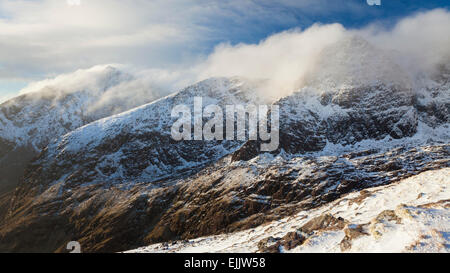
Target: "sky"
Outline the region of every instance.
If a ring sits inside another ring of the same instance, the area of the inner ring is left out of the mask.
[[[23,88],[33,82],[101,64],[125,64],[145,70],[191,69],[192,65],[210,59],[212,54],[221,48],[228,46],[235,47],[241,44],[257,44],[272,36],[284,31],[303,30],[317,23],[324,24],[340,23],[345,29],[358,29],[372,25],[385,29],[394,28],[402,18],[438,8],[450,10],[450,0],[381,0],[381,6],[369,6],[365,0],[226,0],[9,0],[0,0],[0,102],[15,95]]]

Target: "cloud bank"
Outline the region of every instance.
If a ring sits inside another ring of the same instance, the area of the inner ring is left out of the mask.
[[[325,5],[325,0],[284,0],[279,3],[271,1],[211,0],[154,0],[150,1],[134,0],[81,0],[79,5],[71,5],[65,0],[1,0],[0,5],[0,78],[40,76],[62,71],[69,72],[82,67],[89,67],[103,63],[130,63],[148,68],[161,68],[173,65],[189,65],[192,61],[209,52],[212,46],[221,41],[240,39],[256,33],[261,34],[263,29],[282,27],[286,28],[300,22],[290,10],[294,8],[310,10],[311,14],[318,14],[325,9],[342,9],[348,5]]]
[[[190,68],[194,62],[206,58],[217,44],[227,42],[234,45],[238,43],[255,43],[275,33],[296,27],[306,28],[316,22],[329,23],[339,22],[347,27],[361,26],[376,20],[388,20],[399,17],[416,10],[427,10],[437,7],[450,7],[440,0],[416,1],[385,1],[381,9],[368,6],[365,0],[277,0],[154,0],[150,1],[136,0],[79,0],[80,5],[70,5],[67,0],[1,0],[0,5],[0,93],[4,93],[10,87],[27,82],[105,63],[125,63],[149,69],[171,69],[175,67]],[[5,83],[4,81],[15,82],[15,85]]]
[[[303,31],[296,29],[273,35],[257,44],[240,44],[235,46],[224,44],[219,45],[203,64],[197,66],[199,79],[215,76],[239,76],[249,78],[269,79],[265,91],[270,97],[283,96],[293,91],[309,85],[314,81],[322,81],[317,84],[327,81],[332,81],[334,85],[355,83],[364,84],[370,84],[372,80],[387,84],[393,83],[405,86],[418,84],[418,80],[431,77],[440,66],[450,64],[450,12],[441,9],[417,14],[399,21],[392,29],[386,29],[378,25],[371,25],[362,29],[345,29],[341,24],[321,25],[315,25]]]
[[[176,91],[185,86],[210,77],[235,76],[252,79],[265,80],[258,95],[264,96],[270,101],[309,85],[315,85],[321,88],[333,87],[338,88],[356,84],[363,85],[375,80],[385,84],[398,84],[404,86],[419,84],[420,80],[432,78],[439,68],[450,63],[450,12],[441,8],[402,19],[392,28],[388,29],[376,24],[360,29],[346,29],[341,24],[314,25],[304,30],[294,29],[272,35],[256,44],[244,44],[231,45],[226,43],[218,45],[210,55],[192,62],[189,67],[141,70],[124,66],[120,66],[134,76],[104,93],[105,97],[100,100],[99,104],[119,101],[125,97],[136,102],[148,96],[156,98]],[[66,86],[75,86],[73,90],[82,88],[83,84],[89,83],[91,79],[70,75],[32,84],[21,92],[28,92],[63,81]]]

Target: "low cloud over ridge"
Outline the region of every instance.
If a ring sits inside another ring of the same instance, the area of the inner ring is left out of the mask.
[[[221,44],[207,57],[192,63],[186,68],[141,70],[124,66],[133,78],[105,92],[105,97],[98,103],[109,102],[128,96],[134,101],[150,94],[156,98],[172,93],[187,85],[210,77],[235,76],[252,79],[265,80],[264,87],[259,91],[270,100],[286,95],[311,83],[311,79],[317,76],[314,71],[331,71],[328,77],[337,77],[330,80],[338,84],[354,84],[358,77],[366,81],[379,77],[379,81],[406,81],[411,85],[419,84],[423,79],[428,80],[442,66],[449,66],[450,60],[450,12],[443,9],[437,9],[401,19],[393,28],[387,29],[376,24],[360,29],[345,29],[341,24],[314,25],[304,30],[294,29],[275,34],[256,44]],[[56,79],[31,84],[21,92],[29,92],[54,83]],[[345,58],[345,51],[352,53],[353,58]],[[348,79],[348,75],[343,73],[350,68],[352,78]],[[78,80],[89,82],[86,77]],[[393,76],[389,69],[398,73]],[[358,45],[353,41],[364,41]],[[330,59],[324,61],[324,56]],[[387,71],[380,71],[385,67]],[[364,79],[365,74],[369,79]],[[347,43],[342,41],[352,41]]]

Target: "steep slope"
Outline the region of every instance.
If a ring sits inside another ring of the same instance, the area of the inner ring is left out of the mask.
[[[198,83],[179,92],[135,109],[94,122],[54,139],[29,166],[22,182],[15,192],[11,207],[0,229],[0,251],[64,251],[66,242],[78,239],[85,251],[120,251],[152,243],[180,239],[189,239],[207,235],[248,229],[301,211],[323,206],[347,193],[392,183],[425,171],[450,167],[450,129],[446,112],[449,108],[448,94],[449,90],[447,69],[440,69],[435,79],[430,78],[420,87],[398,68],[386,52],[381,52],[360,38],[348,37],[340,43],[323,51],[323,59],[307,79],[308,86],[276,102],[280,107],[280,148],[272,153],[261,153],[253,141],[174,141],[171,137],[171,126],[175,120],[169,115],[174,105],[185,104],[192,110],[193,97],[203,96],[203,106],[214,103],[222,106],[230,104],[261,103],[253,91],[258,87],[239,78],[215,78]]]
[[[189,172],[196,167],[211,163],[238,148],[239,141],[176,141],[172,139],[171,132],[172,125],[178,117],[172,119],[171,110],[177,105],[184,105],[189,106],[192,112],[195,97],[202,97],[203,107],[212,104],[220,105],[224,109],[226,105],[246,104],[251,101],[245,92],[247,87],[238,79],[217,78],[204,81],[189,87],[175,94],[121,114],[102,119],[77,129],[55,140],[47,146],[41,155],[31,166],[26,178],[28,184],[49,185],[58,181],[63,181],[68,188],[85,183],[93,183],[106,182],[110,184],[131,184],[143,181],[148,182],[160,180],[169,175],[173,177],[178,173]],[[27,179],[33,177],[37,179]]]
[[[31,91],[0,104],[0,191],[10,189],[15,186],[22,175],[25,167],[33,157],[54,138],[62,135],[97,119],[121,112],[155,99],[149,96],[137,102],[133,96],[122,99],[120,103],[98,105],[99,100],[103,99],[106,95],[113,97],[108,92],[121,84],[133,80],[132,76],[111,66],[98,66],[87,70],[80,70],[68,75],[59,76],[55,79],[42,82],[31,88]]]
[[[344,252],[450,252],[449,224],[450,220],[450,168],[445,168],[440,170],[425,172],[397,182],[387,186],[376,187],[363,191],[346,195],[334,201],[316,209],[306,210],[290,217],[271,222],[266,225],[236,233],[213,236],[184,241],[157,244],[128,251],[140,253],[161,252]]]
[[[351,35],[324,49],[316,65],[305,78],[305,87],[274,103],[280,106],[280,148],[291,154],[322,151],[326,146],[345,146],[369,140],[392,140],[415,136],[419,129],[425,127],[436,130],[440,136],[435,141],[445,143],[448,136],[448,126],[450,115],[450,81],[449,64],[442,65],[433,75],[413,80],[409,74],[393,61],[394,57],[389,53],[376,48],[360,37]],[[245,145],[240,153],[246,155],[257,155],[253,145]]]
[[[116,184],[118,188],[128,189],[143,183],[151,187],[160,188],[166,181],[171,182],[178,176],[185,176],[195,172],[202,167],[237,149],[241,143],[237,141],[213,141],[209,142],[197,141],[174,141],[171,136],[171,125],[174,120],[171,116],[171,109],[176,105],[183,104],[192,106],[194,96],[200,96],[203,100],[203,106],[214,103],[221,106],[239,104],[244,104],[251,99],[256,102],[258,98],[251,98],[248,93],[249,89],[242,81],[235,79],[218,78],[201,82],[172,95],[124,113],[94,122],[79,128],[55,140],[46,147],[38,158],[33,162],[25,175],[23,184],[16,191],[13,201],[12,211],[24,205],[30,205],[27,201],[43,193],[39,190],[50,187],[56,184],[62,184],[60,191],[71,191],[79,187],[85,190],[87,186],[100,187],[110,187]],[[59,199],[58,195],[52,197]]]
[[[391,60],[388,54],[372,46],[365,40],[357,36],[350,36],[324,49],[318,62],[317,68],[312,70],[306,79],[307,87],[284,99],[279,102],[283,117],[286,121],[281,129],[285,142],[280,145],[286,150],[293,153],[322,150],[328,142],[335,144],[349,145],[367,139],[382,139],[386,137],[399,138],[411,136],[416,132],[417,122],[417,115],[413,106],[414,94],[411,88],[412,83],[405,72]]]
[[[161,183],[132,183],[111,185],[108,181],[70,185],[58,180],[45,187],[35,184],[33,175],[16,191],[14,204],[0,228],[0,251],[27,252],[63,252],[68,241],[76,240],[80,242],[84,252],[97,252],[122,251],[153,243],[196,238],[212,234],[227,233],[247,229],[329,203],[344,194],[380,185],[389,184],[425,171],[450,167],[450,145],[437,146],[425,146],[410,149],[398,148],[379,152],[372,150],[332,156],[298,156],[292,157],[263,155],[249,161],[231,162],[231,155],[222,159],[191,176],[174,179],[168,178]]]
[[[450,123],[450,59],[437,67],[436,71],[427,81],[426,79],[424,84],[423,82],[416,93],[415,107],[417,108],[421,120],[430,127],[434,128]]]

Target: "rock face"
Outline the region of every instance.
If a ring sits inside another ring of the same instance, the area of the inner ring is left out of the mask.
[[[432,129],[442,126],[447,130],[450,114],[450,65],[441,65],[435,74],[419,83],[415,82],[397,65],[391,61],[391,57],[371,46],[361,38],[350,37],[324,50],[318,65],[319,71],[312,71],[306,80],[307,86],[275,102],[280,108],[280,148],[291,154],[300,154],[321,151],[328,145],[350,145],[369,140],[399,139],[415,136],[420,126]],[[257,145],[247,144],[235,153],[237,157],[247,160],[258,155]],[[441,139],[441,143],[446,141]]]
[[[231,158],[227,157],[189,177],[166,181],[162,184],[146,183],[131,185],[112,185],[108,182],[67,186],[63,181],[54,183],[41,192],[38,185],[24,184],[16,192],[10,212],[1,229],[0,248],[4,251],[63,251],[68,240],[79,240],[86,252],[103,251],[117,251],[135,248],[142,245],[178,239],[189,239],[212,234],[237,231],[258,226],[263,223],[323,205],[349,192],[394,182],[421,172],[450,166],[450,146],[442,145],[409,150],[402,148],[380,153],[358,156],[347,154],[341,156],[305,157],[286,158],[267,164],[256,161],[243,161],[230,164]]]
[[[304,242],[306,238],[301,234],[297,232],[289,232],[282,238],[277,238],[269,237],[262,240],[258,243],[258,248],[259,252],[264,253],[278,253],[282,250],[290,250],[300,245]]]
[[[417,132],[420,121],[432,128],[448,123],[450,107],[450,96],[448,91],[450,87],[450,74],[444,65],[438,75],[419,86],[397,65],[392,61],[389,55],[373,47],[367,42],[360,38],[352,36],[325,49],[319,61],[317,71],[313,70],[306,78],[307,86],[288,96],[283,98],[276,102],[280,108],[280,147],[285,151],[292,154],[298,154],[323,150],[327,144],[336,145],[351,145],[365,140],[398,139],[414,136]],[[247,145],[239,154],[254,155],[259,154],[251,145]]]
[[[448,178],[450,174],[450,168],[426,171],[395,183],[353,192],[313,209],[303,210],[290,216],[281,218],[266,224],[233,233],[226,233],[189,240],[173,241],[169,244],[159,243],[128,251],[148,253],[153,252],[244,252],[353,252],[448,252],[450,248],[450,238],[448,238],[450,213],[450,182]]]
[[[415,100],[415,107],[419,113],[420,119],[433,128],[450,123],[450,94],[449,90],[450,86],[450,64],[440,65],[437,74],[433,76],[432,82],[421,91],[417,93]]]
[[[233,104],[244,104],[250,102],[245,96],[245,88],[239,80],[227,79],[211,79],[189,87],[176,94],[164,98],[131,111],[100,120],[75,130],[55,140],[46,147],[38,158],[31,165],[25,177],[27,185],[50,185],[56,182],[64,182],[65,187],[71,188],[90,183],[101,183],[131,185],[141,182],[152,182],[179,175],[192,173],[197,168],[211,163],[235,150],[242,144],[238,141],[177,141],[172,138],[171,133],[172,124],[179,118],[171,118],[171,111],[174,106],[183,104],[193,109],[193,97],[203,97],[203,107],[213,103],[222,106]]]
[[[390,184],[426,171],[450,167],[450,156],[448,115],[449,107],[449,74],[444,66],[437,78],[420,90],[390,59],[359,38],[352,37],[324,51],[322,63],[327,68],[311,74],[305,81],[310,85],[276,102],[280,109],[280,147],[274,153],[261,153],[258,141],[174,141],[171,136],[171,127],[176,118],[171,117],[172,107],[182,104],[193,110],[194,97],[203,97],[203,107],[210,105],[261,104],[251,83],[238,78],[213,78],[188,87],[179,92],[126,112],[91,122],[83,127],[81,122],[54,135],[36,159],[28,165],[20,185],[15,191],[5,218],[0,225],[0,251],[64,251],[68,241],[80,241],[83,251],[121,251],[152,243],[191,239],[196,237],[254,228],[266,222],[323,206],[349,193],[377,186]],[[352,240],[365,231],[348,225],[347,219],[324,214],[308,223],[298,232],[261,243],[263,251],[278,251],[297,247],[318,230],[347,229],[341,248],[352,249]],[[351,202],[357,203],[368,196],[363,190],[360,197]],[[11,144],[5,141],[2,148]]]
[[[304,90],[283,99],[278,102],[282,110],[281,117],[283,121],[280,131],[281,147],[289,153],[301,153],[322,150],[328,143],[346,145],[352,144],[369,139],[378,140],[388,137],[397,139],[414,135],[417,129],[418,119],[417,112],[413,105],[414,98],[411,90],[398,90],[384,86],[375,86],[357,88],[343,89],[336,93],[316,95],[307,93],[315,90]]]

